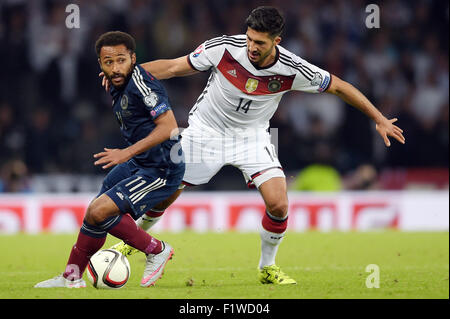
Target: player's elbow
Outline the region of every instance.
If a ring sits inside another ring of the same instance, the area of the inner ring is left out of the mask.
[[[179,71],[176,65],[172,66],[167,70],[166,76],[166,79],[168,79],[179,76]]]
[[[159,116],[158,121],[156,121],[157,127],[159,127],[161,133],[165,139],[170,139],[176,136],[178,136],[179,132],[178,126],[174,115],[172,111],[170,110]]]
[[[167,126],[168,139],[172,139],[178,136],[179,134],[179,129],[175,119]]]
[[[350,89],[352,88],[352,85],[336,76],[337,75],[332,74],[331,77],[331,82],[326,92],[339,96],[346,93]]]
[[[184,56],[171,60],[170,66],[168,71],[170,75],[170,77],[179,77],[191,75],[196,73],[200,71],[195,70],[193,66],[190,64],[188,56]]]
[[[157,76],[158,80],[164,80],[179,76],[182,76],[180,75],[181,73],[177,65],[171,64],[173,65],[169,65],[168,67],[161,70],[157,73]]]

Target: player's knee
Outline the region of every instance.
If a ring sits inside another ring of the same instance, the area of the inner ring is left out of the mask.
[[[288,201],[286,200],[281,200],[271,203],[267,203],[266,207],[270,214],[277,217],[283,218],[287,215],[288,211]]]
[[[164,212],[178,197],[181,193],[182,193],[183,189],[179,189],[173,193],[170,197],[154,206],[151,211],[158,212]],[[147,215],[151,215],[148,213],[147,211]]]
[[[151,211],[155,211],[158,212],[163,211],[168,208],[168,205],[169,207],[171,203],[166,201],[164,201],[160,203],[153,207]]]
[[[100,202],[96,201],[93,201],[88,207],[86,212],[85,219],[88,223],[93,225],[97,225],[104,221],[110,214],[107,207]]]

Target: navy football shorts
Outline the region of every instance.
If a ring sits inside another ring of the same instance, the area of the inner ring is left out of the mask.
[[[122,214],[129,213],[135,220],[159,203],[171,196],[178,188],[182,181],[185,169],[184,163],[170,169],[152,168],[148,168],[137,165],[133,160],[115,166],[104,179],[101,190],[97,197],[105,193],[112,199],[119,208]]]

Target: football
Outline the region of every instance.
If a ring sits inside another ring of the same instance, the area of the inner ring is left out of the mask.
[[[91,257],[87,269],[87,277],[94,287],[98,289],[118,289],[123,287],[127,282],[130,276],[130,265],[128,259],[118,251],[110,249],[105,249],[97,252]]]

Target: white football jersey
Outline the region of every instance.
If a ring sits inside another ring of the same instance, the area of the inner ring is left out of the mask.
[[[209,127],[220,132],[229,129],[269,128],[269,121],[275,112],[284,93],[291,90],[296,90],[313,93],[323,92],[329,87],[331,80],[330,74],[316,66],[311,64],[280,46],[276,46],[277,52],[275,61],[270,65],[260,68],[252,64],[248,58],[246,40],[246,34],[233,36],[223,36],[208,40],[201,44],[195,51],[188,55],[188,61],[193,68],[199,71],[211,71],[207,84],[189,114],[189,124],[201,127]]]

